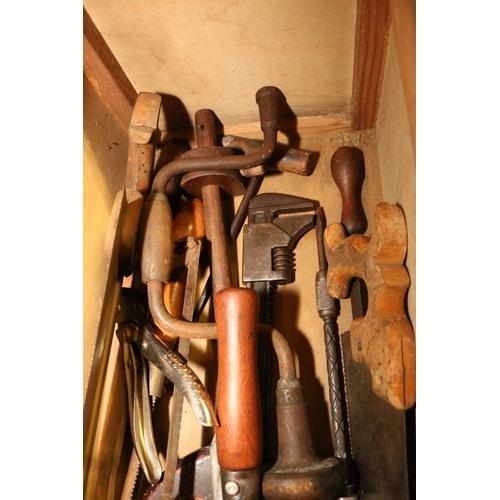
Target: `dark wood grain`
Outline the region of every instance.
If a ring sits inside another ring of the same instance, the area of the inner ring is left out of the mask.
[[[83,8],[83,52],[84,74],[92,85],[96,92],[107,108],[126,133],[128,133],[133,107],[138,94],[88,13]]]
[[[355,41],[352,105],[352,113],[351,124],[353,129],[360,130],[374,128],[376,124],[382,85],[389,31],[391,20],[388,0],[358,0]]]
[[[218,458],[221,468],[234,471],[253,469],[259,466],[262,458],[262,424],[257,363],[257,342],[259,297],[253,290],[244,288],[226,288],[215,295],[215,315],[218,337],[218,364],[217,408],[220,425],[216,430]]]
[[[344,226],[349,234],[363,234],[367,228],[367,220],[363,209],[362,200],[362,189],[365,173],[363,152],[359,148],[343,146],[337,149],[333,155],[331,161],[331,172],[333,179],[337,186],[341,195],[342,203],[342,207],[341,222]]]

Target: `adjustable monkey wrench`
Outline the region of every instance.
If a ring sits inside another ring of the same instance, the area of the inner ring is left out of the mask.
[[[298,197],[274,193],[264,193],[253,198],[249,203],[248,224],[244,226],[243,241],[243,261],[242,282],[258,293],[260,300],[259,322],[265,324],[273,325],[273,304],[274,294],[278,286],[294,282],[294,261],[293,250],[302,236],[314,226],[315,215],[309,212],[316,208],[318,202]],[[269,453],[271,410],[271,382],[273,359],[273,351],[268,338],[262,336],[259,340],[258,357],[263,418],[264,459],[269,459]]]

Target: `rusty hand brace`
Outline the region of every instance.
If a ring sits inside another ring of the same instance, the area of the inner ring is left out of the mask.
[[[264,135],[262,146],[257,152],[246,155],[235,155],[233,149],[215,146],[215,128],[213,111],[200,110],[196,115],[198,148],[185,154],[160,169],[153,182],[152,191],[145,204],[142,221],[141,278],[147,286],[149,306],[155,324],[165,333],[181,337],[213,338],[224,332],[218,342],[220,351],[231,344],[239,334],[227,320],[230,308],[242,309],[247,306],[257,313],[258,301],[254,292],[246,289],[231,288],[226,238],[223,221],[219,188],[232,186],[230,172],[263,164],[272,155],[277,143],[278,113],[283,94],[276,87],[265,87],[257,92],[256,99],[259,106],[261,125]],[[173,267],[172,214],[166,191],[169,180],[185,172],[183,188],[200,190],[204,202],[207,239],[212,253],[212,268],[217,325],[191,323],[173,318],[166,309],[162,297],[163,284],[168,282]],[[234,438],[234,422],[229,422],[234,416],[230,394],[235,385],[247,383],[255,387],[256,369],[249,361],[248,371],[244,370],[228,378],[221,377],[218,386],[219,409],[222,416],[217,448],[219,459],[228,473],[253,470],[251,482],[246,482],[251,495],[246,498],[257,498],[259,481],[255,481],[261,454],[260,431],[255,428],[247,430],[252,442],[247,445]],[[251,345],[246,343],[230,349],[227,356],[219,356],[219,374],[224,373],[224,367],[230,368],[233,357],[243,353],[251,355],[254,350]],[[255,338],[257,334],[257,317],[248,309],[246,319],[240,326]],[[236,459],[233,453],[236,443],[241,451],[243,459]],[[258,401],[258,388],[249,399]],[[244,429],[242,423],[237,428]]]
[[[256,99],[259,109],[261,126],[264,136],[262,146],[255,152],[243,155],[234,155],[230,148],[220,148],[228,151],[228,155],[208,156],[200,156],[184,155],[162,167],[156,175],[153,182],[152,191],[146,202],[142,220],[143,228],[141,270],[142,279],[147,285],[149,307],[156,325],[167,334],[189,338],[217,338],[215,323],[191,323],[173,318],[165,308],[162,298],[162,283],[168,282],[172,267],[172,252],[173,244],[171,231],[172,215],[168,199],[165,193],[168,182],[179,174],[198,171],[222,171],[246,169],[255,167],[265,163],[272,154],[277,144],[278,114],[280,104],[284,97],[280,90],[274,87],[264,87],[257,92]]]

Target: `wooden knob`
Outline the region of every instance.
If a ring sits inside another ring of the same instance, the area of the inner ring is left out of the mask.
[[[251,289],[230,287],[222,290],[215,295],[214,302],[215,319],[217,327],[218,343],[218,366],[217,409],[220,426],[216,428],[217,450],[220,467],[226,470],[236,471],[252,469],[259,466],[262,458],[262,423],[257,365],[257,343],[259,300],[257,293]]]
[[[341,222],[344,226],[349,234],[363,234],[367,228],[367,220],[363,209],[361,195],[363,182],[365,175],[363,152],[359,149],[354,147],[340,147],[334,153],[331,160],[331,174],[340,192],[342,200],[342,207]]]

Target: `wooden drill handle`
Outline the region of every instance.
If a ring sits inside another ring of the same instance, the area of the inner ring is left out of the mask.
[[[344,226],[349,234],[363,234],[367,228],[367,220],[363,209],[361,195],[364,178],[365,174],[363,153],[360,149],[353,147],[340,147],[334,153],[331,160],[331,174],[340,192],[342,200],[342,209],[341,222]]]
[[[216,294],[214,300],[218,339],[218,368],[217,407],[220,426],[216,428],[217,450],[220,467],[225,470],[234,471],[254,469],[260,465],[262,458],[262,423],[257,365],[257,343],[259,300],[257,293],[251,289],[230,287],[222,290]]]

